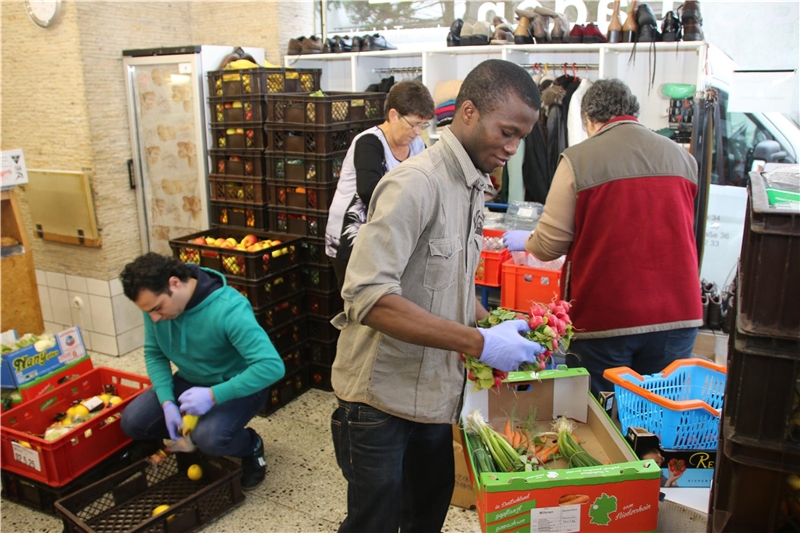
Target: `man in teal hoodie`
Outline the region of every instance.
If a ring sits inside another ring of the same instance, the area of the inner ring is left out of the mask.
[[[252,429],[245,427],[266,401],[269,386],[285,374],[282,360],[265,332],[257,322],[249,301],[226,283],[225,277],[217,272],[154,253],[147,253],[125,266],[120,276],[125,295],[144,312],[145,341],[144,354],[148,374],[153,386],[138,397],[125,409],[122,418],[122,431],[135,440],[170,438],[176,440],[181,437],[182,413],[200,416],[192,435],[192,441],[205,455],[241,457],[243,471],[241,485],[244,490],[253,489],[263,481],[266,471],[262,438]],[[178,368],[172,375],[171,363]]]

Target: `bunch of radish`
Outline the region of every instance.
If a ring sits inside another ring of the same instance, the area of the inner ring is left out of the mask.
[[[540,371],[546,369],[548,363],[555,353],[566,353],[574,336],[574,329],[568,313],[572,305],[564,299],[547,304],[532,302],[530,315],[500,308],[495,309],[484,319],[478,322],[478,327],[488,328],[509,320],[524,320],[528,322],[530,330],[522,335],[527,339],[541,344],[545,350],[534,363],[525,363],[519,367],[518,371]],[[507,377],[508,373],[490,367],[476,358],[462,354],[461,358],[468,370],[467,376],[469,380],[475,382],[473,390],[481,390],[500,386],[503,380]]]

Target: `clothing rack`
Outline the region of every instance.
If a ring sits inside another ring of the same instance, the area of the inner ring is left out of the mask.
[[[373,68],[371,72],[382,74],[393,74],[397,73],[410,74],[422,74],[422,66],[414,67],[389,67]]]
[[[519,66],[523,68],[539,68],[551,70],[566,69],[589,70],[599,70],[599,64],[581,63],[560,63],[538,62],[540,63],[526,64],[520,64]]]

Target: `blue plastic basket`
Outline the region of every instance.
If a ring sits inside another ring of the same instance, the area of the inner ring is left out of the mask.
[[[726,368],[700,359],[682,359],[672,363],[660,373],[643,376],[626,367],[607,369],[604,373],[604,377],[614,383],[619,417],[624,435],[630,426],[643,428],[658,436],[663,447],[669,449],[717,449],[721,411],[726,381]]]

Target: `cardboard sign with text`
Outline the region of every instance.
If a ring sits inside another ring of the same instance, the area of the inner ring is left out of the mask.
[[[468,443],[465,451],[471,479],[474,485],[482,531],[486,533],[498,533],[508,531],[531,532],[541,531],[582,532],[614,531],[619,533],[656,531],[660,478],[661,473],[654,461],[640,461],[589,391],[589,376],[587,370],[561,368],[537,373],[525,372],[512,373],[499,390],[471,391],[471,383],[467,384],[462,418],[475,409],[481,410],[485,420],[494,428],[502,428],[512,410],[519,419],[525,419],[531,409],[536,409],[537,419],[543,428],[549,427],[555,417],[566,416],[577,422],[575,434],[586,451],[604,464],[596,467],[569,468],[562,458],[548,469],[528,472],[476,474]]]

